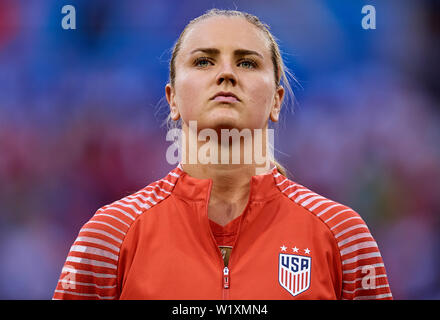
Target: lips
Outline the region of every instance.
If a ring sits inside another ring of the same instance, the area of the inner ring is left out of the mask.
[[[231,92],[226,92],[220,91],[222,92],[217,92],[211,99],[211,100],[230,103],[241,101],[240,100],[236,95]]]
[[[231,96],[217,96],[212,100],[217,101],[224,102],[228,102],[232,103],[234,102],[238,102],[238,101],[235,97]]]

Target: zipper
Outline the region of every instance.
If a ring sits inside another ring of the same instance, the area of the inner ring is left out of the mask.
[[[229,268],[225,266],[223,270],[223,299],[229,299],[229,291],[230,283]]]
[[[207,212],[208,210],[208,202],[206,205],[206,213],[205,211],[206,220],[208,224],[207,225],[211,238],[217,249],[218,255],[220,259],[223,266],[222,285],[222,296],[223,300],[229,299],[230,278],[229,273],[229,267],[225,266],[222,254],[218,246],[216,241],[209,224],[209,220]],[[209,202],[210,195],[212,188],[212,180],[209,184],[208,195],[208,200]],[[232,255],[232,250],[231,253]]]
[[[217,249],[218,255],[219,256],[223,266],[223,277],[222,292],[222,296],[223,300],[229,300],[230,284],[230,269],[224,263],[223,257],[221,252],[218,246],[209,224],[208,212],[208,203],[206,205],[206,210],[205,215],[208,226],[209,231],[211,238]],[[210,197],[212,189],[212,179],[209,184],[208,194],[207,197],[208,201]],[[249,199],[242,214],[247,211],[250,201],[249,203]],[[229,265],[231,265],[232,252],[235,249],[232,249],[229,258]],[[240,232],[243,216],[242,215],[240,223],[238,227]],[[234,246],[235,248],[237,242],[238,234],[235,240]],[[251,195],[250,193],[249,198],[250,200]]]

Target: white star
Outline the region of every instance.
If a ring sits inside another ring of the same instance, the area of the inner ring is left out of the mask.
[[[299,249],[295,246],[296,247],[292,248],[295,253],[297,253]]]
[[[283,250],[285,252],[287,248],[286,246],[285,248],[284,244],[281,248],[280,246],[282,252]]]
[[[310,254],[310,250],[307,248],[304,250],[306,254]]]

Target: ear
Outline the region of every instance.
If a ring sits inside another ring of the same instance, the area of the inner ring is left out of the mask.
[[[168,103],[170,107],[170,111],[171,117],[172,120],[176,121],[180,118],[180,114],[176,103],[175,100],[175,89],[168,83],[165,88],[166,98]]]
[[[274,121],[272,122],[276,122],[278,121],[285,92],[285,90],[280,84],[277,89],[274,97],[274,101],[270,114],[270,120]]]

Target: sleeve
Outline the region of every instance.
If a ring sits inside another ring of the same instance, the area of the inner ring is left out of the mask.
[[[100,209],[95,214],[81,229],[69,251],[53,296],[53,300],[64,299],[118,299],[118,268],[119,254],[121,246],[129,225],[121,215],[121,213],[115,210],[106,210]]]
[[[392,299],[392,295],[388,281],[384,263],[377,244],[364,221],[359,214],[350,209],[345,209],[342,213],[335,217],[331,227],[337,242],[342,265],[342,291],[341,298],[348,300],[363,300]]]

